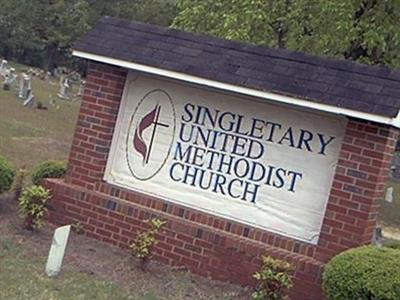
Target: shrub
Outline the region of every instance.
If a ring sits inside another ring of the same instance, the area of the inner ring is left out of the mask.
[[[400,299],[400,251],[384,247],[381,248],[373,246],[365,246],[360,248],[348,250],[334,257],[326,266],[323,276],[323,285],[326,295],[329,300],[343,299],[372,300],[396,300]]]
[[[26,176],[28,172],[26,171],[25,167],[20,168],[17,173],[15,178],[13,187],[12,189],[14,193],[14,199],[17,200],[19,199],[22,193],[23,188],[24,188]]]
[[[65,176],[67,169],[67,165],[65,162],[61,161],[50,160],[41,163],[36,166],[32,172],[32,183],[35,185],[39,185],[43,179],[48,178],[60,178]]]
[[[7,161],[4,157],[0,156],[0,194],[10,190],[11,187],[14,179],[15,173],[15,172]]]
[[[292,265],[285,261],[264,256],[262,258],[263,263],[260,271],[256,272],[253,276],[258,282],[256,290],[252,295],[252,300],[278,300],[289,299],[287,295],[288,290],[293,286],[292,273],[294,269]]]
[[[25,218],[24,223],[25,229],[29,230],[33,230],[42,227],[42,221],[47,211],[47,204],[51,197],[50,191],[40,186],[35,185],[24,189],[21,196],[19,199],[20,214]]]
[[[144,231],[138,234],[138,235],[134,242],[130,247],[132,250],[134,255],[141,260],[141,269],[145,272],[145,268],[148,261],[152,256],[152,249],[158,242],[156,239],[156,234],[160,232],[167,222],[156,218],[150,219],[150,228],[148,231]]]

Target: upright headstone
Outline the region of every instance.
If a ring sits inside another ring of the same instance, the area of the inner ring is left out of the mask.
[[[3,90],[9,91],[11,89],[10,80],[9,76],[6,76],[3,83]]]
[[[77,96],[80,97],[83,95],[85,85],[85,81],[83,79],[82,81],[81,79],[80,84]]]
[[[53,71],[53,76],[56,78],[60,78],[61,74],[60,70],[58,69],[60,68],[54,68]]]
[[[67,226],[60,227],[56,229],[53,238],[46,266],[46,274],[50,277],[58,275],[61,269],[64,256],[70,232],[71,226],[67,224]]]
[[[49,82],[50,81],[51,73],[52,72],[46,72],[45,76],[44,77],[45,82]]]
[[[28,75],[28,90],[31,91],[32,89],[32,76],[30,75]]]
[[[29,92],[31,89],[30,76],[24,73],[22,73],[21,76],[19,90],[18,97],[22,99],[27,99],[28,97]]]
[[[60,80],[60,91],[59,89],[58,97],[62,99],[68,99],[70,98],[69,94],[71,86],[70,86],[68,78],[64,78],[66,79]]]
[[[15,70],[14,68],[10,68],[8,73],[5,77],[4,83],[3,85],[3,89],[6,90],[11,90],[11,87],[12,89],[14,85],[18,76],[15,72]]]
[[[8,70],[8,61],[3,59],[0,64],[0,76],[1,76],[5,77]]]
[[[34,95],[30,90],[27,98],[24,102],[24,104],[23,102],[24,107],[33,108],[35,108],[37,104],[36,101],[36,99]]]
[[[385,201],[391,203],[393,202],[393,192],[394,190],[392,186],[391,186],[387,188],[385,197]]]

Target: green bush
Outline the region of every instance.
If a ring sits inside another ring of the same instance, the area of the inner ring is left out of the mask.
[[[251,300],[284,300],[289,299],[287,294],[290,288],[291,289],[293,285],[292,274],[294,270],[294,266],[287,262],[282,260],[277,259],[267,256],[263,256],[262,259],[263,263],[261,269],[252,276],[257,280],[257,286],[256,290],[252,295]]]
[[[145,222],[150,222],[150,229],[139,233],[134,242],[129,246],[132,250],[132,254],[136,257],[140,259],[141,263],[141,269],[146,272],[146,267],[147,263],[152,256],[152,252],[153,248],[158,242],[156,239],[156,235],[160,232],[167,223],[168,222],[157,218],[154,218]]]
[[[39,185],[43,179],[48,178],[61,178],[65,176],[67,169],[67,165],[65,162],[61,161],[50,160],[41,163],[36,166],[32,172],[32,183],[35,185]]]
[[[24,224],[25,229],[29,230],[33,230],[42,227],[43,222],[42,221],[48,209],[47,208],[48,202],[51,197],[50,191],[40,186],[35,185],[24,189],[20,198],[19,199],[19,206],[21,215],[25,219]]]
[[[15,172],[7,161],[4,157],[0,156],[0,194],[10,190],[11,187],[14,179],[15,173]]]
[[[329,300],[338,300],[342,299],[351,300],[396,300],[400,299],[400,251],[384,247],[381,248],[373,246],[366,246],[360,248],[348,250],[334,257],[326,266],[323,276],[323,285],[326,295]]]

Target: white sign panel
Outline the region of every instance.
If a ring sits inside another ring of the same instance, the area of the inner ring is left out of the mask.
[[[306,112],[240,96],[235,96],[195,87],[143,76],[134,78],[131,74],[125,90],[105,176],[107,182],[134,190],[216,215],[311,243],[317,243],[346,125],[346,119],[330,115]]]

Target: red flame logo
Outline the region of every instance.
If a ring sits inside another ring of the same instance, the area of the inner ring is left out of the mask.
[[[154,109],[142,118],[138,126],[135,131],[133,142],[134,147],[137,152],[143,157],[143,164],[147,164],[149,161],[157,129],[158,126],[169,127],[169,125],[158,122],[161,110],[161,106],[157,104]],[[144,131],[152,125],[154,125],[149,145],[147,145],[143,137]]]

